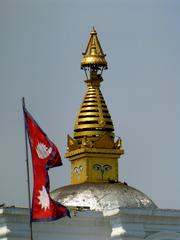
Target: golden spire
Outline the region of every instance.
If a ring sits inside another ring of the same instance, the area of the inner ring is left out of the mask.
[[[90,34],[90,38],[86,50],[83,54],[83,58],[81,62],[81,68],[85,71],[87,79],[84,81],[87,85],[87,90],[79,111],[75,124],[73,137],[68,136],[68,152],[65,157],[70,158],[72,171],[71,175],[72,179],[72,183],[89,182],[106,182],[110,180],[118,181],[118,157],[123,154],[122,146],[120,138],[115,141],[114,138],[114,129],[112,120],[104,99],[100,89],[100,84],[103,80],[102,75],[103,70],[107,68],[107,63],[105,59],[105,54],[104,54],[97,36],[94,26]]]
[[[92,32],[91,30],[89,41],[86,49],[84,53],[83,52],[83,57],[81,61],[81,68],[85,67],[89,67],[93,65],[97,65],[100,67],[104,67],[106,70],[107,66],[107,63],[105,57],[106,55],[104,54],[97,36],[97,33],[94,27],[93,26]]]
[[[87,85],[87,90],[76,121],[75,126],[74,133],[74,137],[80,145],[85,138],[86,138],[93,143],[101,136],[105,134],[109,135],[113,140],[114,136],[114,132],[113,134],[114,129],[112,121],[104,99],[100,89],[100,82],[103,81],[102,77],[102,73],[103,69],[107,69],[107,63],[105,59],[105,54],[104,54],[97,36],[97,33],[94,26],[90,34],[90,37],[85,53],[83,53],[83,58],[81,62],[81,68],[85,70],[87,80],[85,81]],[[105,148],[109,146],[104,146]]]

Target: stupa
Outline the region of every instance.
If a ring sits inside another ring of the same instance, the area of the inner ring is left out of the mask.
[[[68,207],[73,208],[89,209],[96,211],[103,211],[108,209],[121,208],[156,208],[156,206],[150,198],[140,191],[134,188],[129,186],[125,183],[120,181],[118,175],[118,160],[124,152],[122,148],[122,142],[119,136],[116,140],[115,138],[113,122],[100,88],[103,79],[102,75],[104,70],[108,69],[108,65],[106,60],[106,56],[103,51],[95,29],[93,26],[87,46],[81,61],[81,69],[85,71],[87,89],[76,120],[74,128],[74,136],[67,136],[67,149],[68,151],[65,156],[71,161],[71,185],[59,188],[52,192],[52,197],[56,200]]]

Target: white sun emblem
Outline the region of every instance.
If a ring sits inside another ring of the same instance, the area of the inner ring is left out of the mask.
[[[49,148],[43,143],[38,143],[37,148],[36,146],[36,151],[38,155],[38,156],[40,159],[44,159],[48,157],[51,153],[52,152],[52,148],[50,146]]]
[[[39,200],[39,204],[42,206],[40,207],[46,211],[46,209],[50,207],[50,203],[49,196],[47,192],[45,187],[43,186],[42,185],[42,190],[39,190],[39,194],[38,198]]]

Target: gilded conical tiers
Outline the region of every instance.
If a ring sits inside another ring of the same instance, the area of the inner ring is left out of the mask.
[[[106,134],[113,139],[115,134],[113,133],[114,129],[112,121],[104,99],[101,92],[99,83],[103,81],[102,76],[101,77],[103,69],[107,69],[107,63],[101,45],[97,36],[97,33],[94,27],[91,32],[89,40],[86,49],[85,53],[83,53],[83,58],[81,62],[81,68],[85,70],[87,80],[85,81],[87,85],[87,90],[82,104],[75,124],[74,135],[74,139],[77,139],[78,144],[81,144],[85,139],[94,144],[94,142],[102,136]],[[104,144],[104,148],[109,148],[108,143],[106,147]]]
[[[86,138],[92,142],[93,143],[102,136],[106,134],[112,138],[113,140],[114,136],[113,130],[114,131],[113,123],[104,99],[100,89],[100,81],[96,75],[96,79],[86,81],[87,85],[87,90],[77,118],[75,125],[74,134],[74,138],[78,140],[76,141],[81,144],[83,139]],[[107,146],[103,146],[107,148],[109,147]]]
[[[103,80],[102,75],[103,70],[107,68],[107,63],[105,59],[105,54],[104,54],[97,36],[95,29],[91,30],[89,41],[81,63],[81,68],[85,71],[87,79],[84,81],[87,85],[87,89],[77,117],[75,124],[73,137],[68,135],[68,151],[65,156],[71,160],[71,181],[73,184],[87,182],[99,182],[118,181],[118,158],[125,152],[121,148],[121,141],[119,137],[115,142],[114,137],[114,129],[112,120],[104,99],[100,89],[100,84]]]

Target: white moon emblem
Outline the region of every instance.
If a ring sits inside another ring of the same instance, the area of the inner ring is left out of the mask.
[[[38,156],[40,159],[44,159],[48,157],[51,153],[52,152],[52,148],[50,147],[48,148],[45,144],[41,143],[38,143],[37,148],[36,146],[36,151]]]

